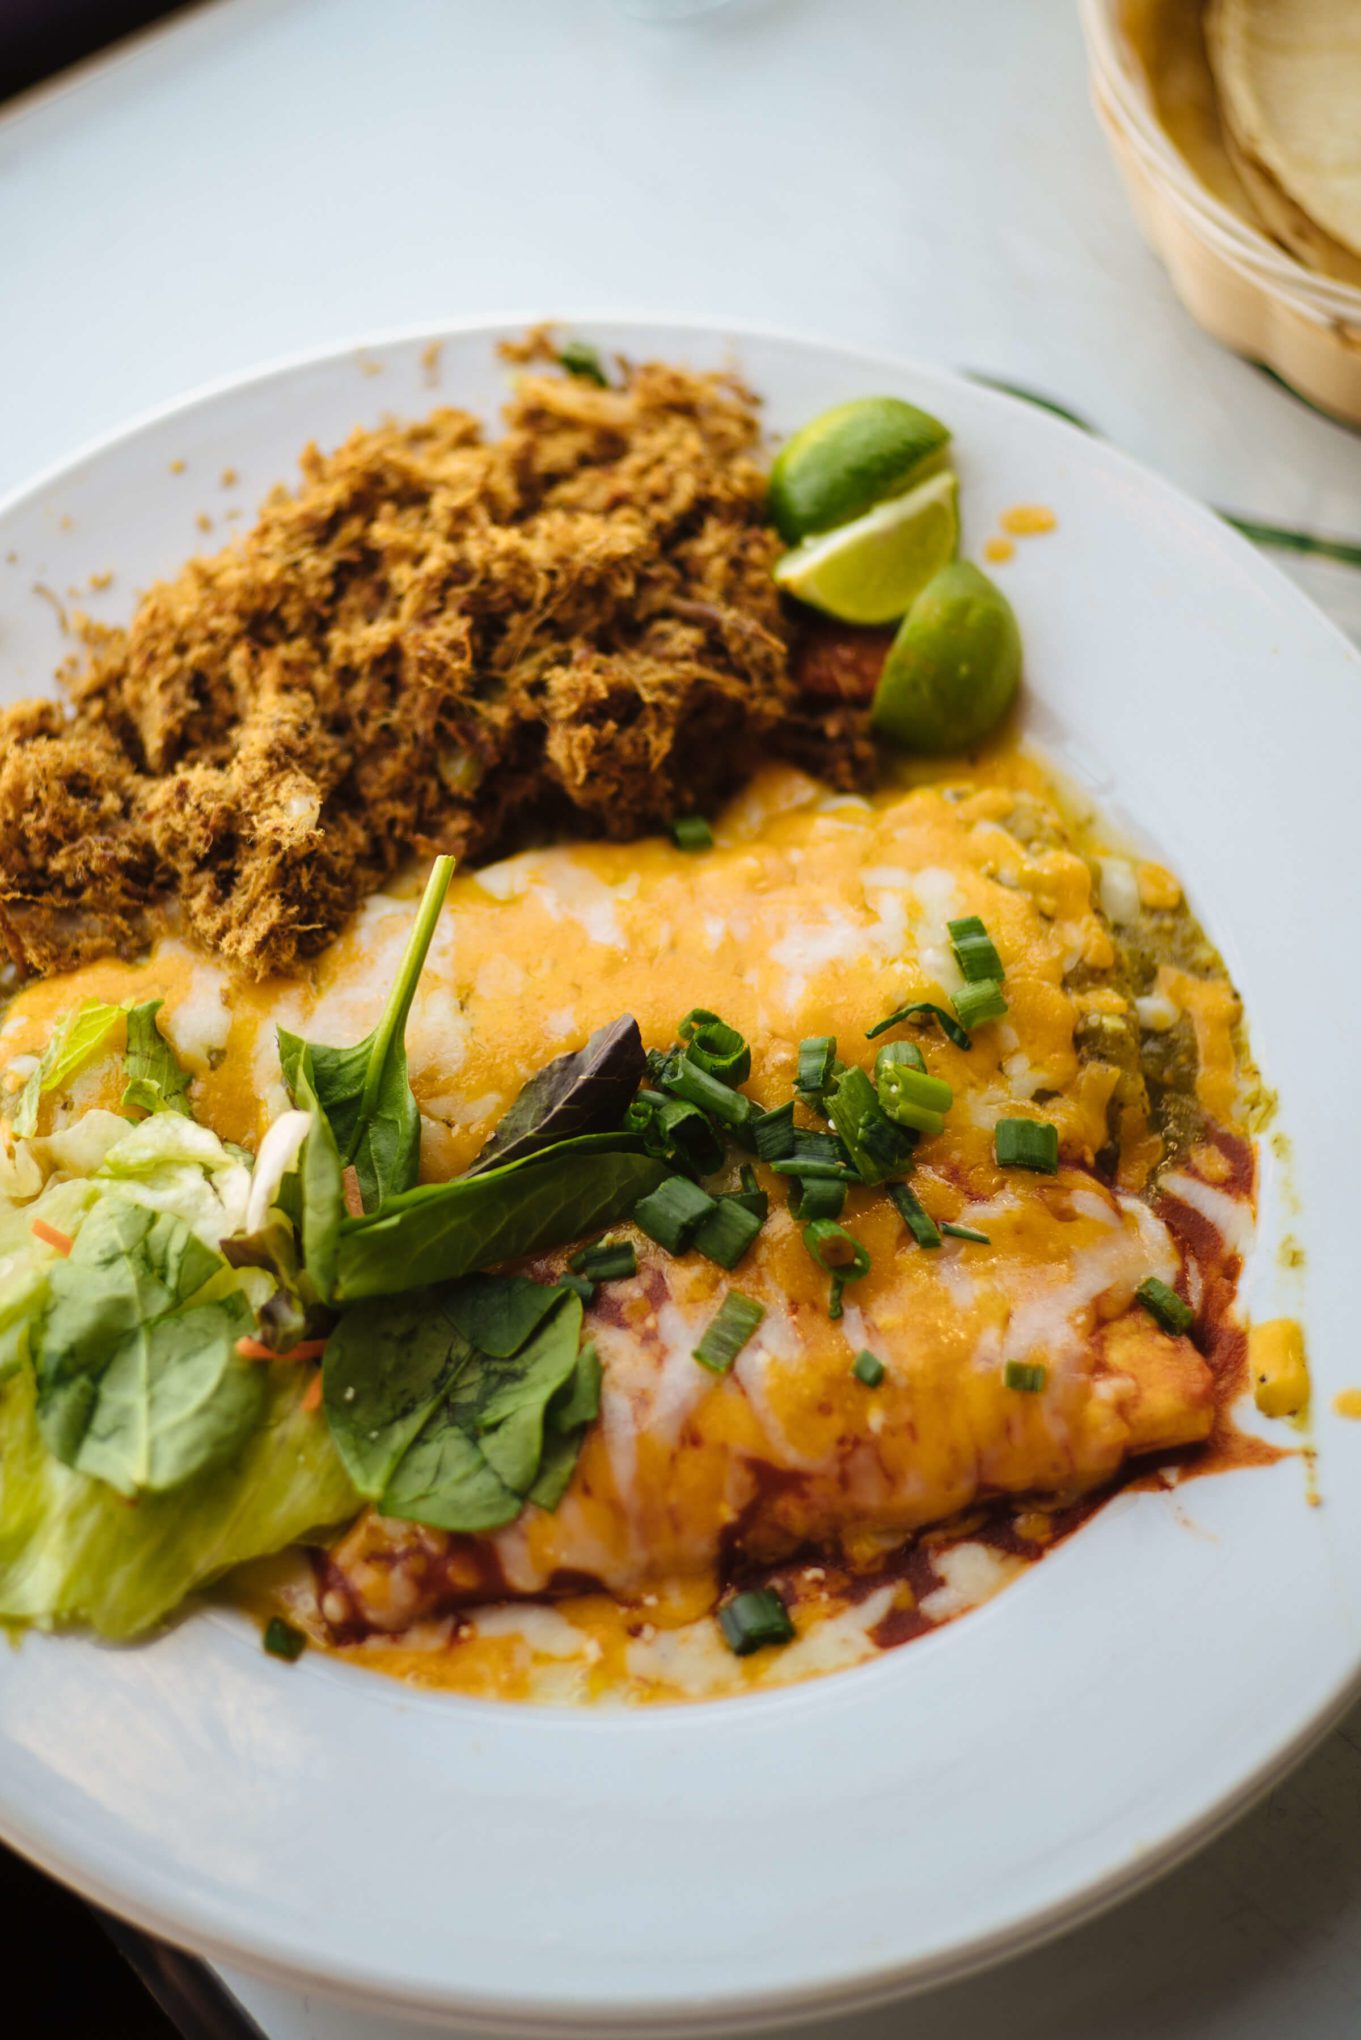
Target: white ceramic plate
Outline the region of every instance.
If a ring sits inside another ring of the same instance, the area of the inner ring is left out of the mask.
[[[1302,1308],[1274,1263],[1286,1227],[1308,1244],[1306,1313],[1315,1384],[1320,1507],[1308,1507],[1302,1460],[1124,1497],[982,1612],[863,1668],[765,1697],[648,1712],[537,1710],[413,1692],[311,1654],[293,1669],[266,1658],[247,1623],[210,1611],[140,1650],[34,1636],[0,1660],[0,1828],[10,1842],[111,1908],[211,1956],[380,2006],[458,2014],[510,2032],[699,2032],[861,2002],[945,1978],[1079,1919],[1207,1838],[1305,1749],[1356,1694],[1361,1663],[1361,1429],[1332,1417],[1332,1394],[1358,1380],[1356,1139],[1361,1120],[1355,769],[1361,753],[1361,661],[1294,589],[1212,516],[1115,453],[1036,411],[938,373],[766,335],[582,321],[600,344],[703,362],[736,359],[766,399],[777,432],[853,395],[893,390],[943,415],[956,431],[969,549],[1020,499],[1054,506],[1058,533],[1022,544],[1005,574],[1026,634],[1030,720],[1038,740],[1181,874],[1245,996],[1254,1044],[1292,1146],[1288,1168],[1268,1156],[1263,1251],[1254,1278],[1266,1307]],[[356,423],[456,400],[492,415],[504,389],[489,327],[446,335],[437,394],[419,334],[302,363],[204,395],[95,450],[0,510],[0,685],[8,695],[44,688],[63,648],[40,582],[59,595],[113,568],[116,582],[86,606],[122,617],[136,589],[205,543],[194,516],[251,507],[311,436],[330,444]]]

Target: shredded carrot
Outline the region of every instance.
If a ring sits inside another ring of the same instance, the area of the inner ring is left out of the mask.
[[[346,1165],[342,1173],[342,1186],[344,1203],[348,1215],[352,1218],[361,1218],[365,1215],[363,1200],[356,1169],[353,1165]]]
[[[323,1376],[319,1370],[313,1376],[309,1382],[300,1403],[300,1408],[308,1414],[315,1413],[320,1407],[322,1399]]]
[[[242,1358],[259,1361],[289,1363],[318,1360],[324,1352],[326,1341],[322,1339],[303,1341],[293,1348],[280,1353],[255,1338],[243,1337],[236,1342],[236,1352]]]
[[[55,1249],[61,1256],[70,1256],[74,1243],[71,1237],[40,1218],[34,1218],[31,1222],[31,1231],[36,1238]]]

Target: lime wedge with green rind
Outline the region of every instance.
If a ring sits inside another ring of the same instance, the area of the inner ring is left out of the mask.
[[[886,499],[903,493],[942,466],[950,432],[937,418],[898,398],[872,397],[844,403],[820,414],[791,437],[774,462],[769,482],[769,512],[778,531],[789,546],[852,521]]]
[[[1022,659],[1021,633],[1011,604],[991,580],[971,562],[953,561],[936,573],[914,601],[887,653],[872,705],[872,724],[879,734],[915,752],[938,753],[969,749],[989,734],[1007,713],[1018,691]]]
[[[954,557],[958,542],[957,479],[951,471],[938,475],[831,532],[805,541],[777,561],[773,576],[784,591],[842,621],[866,626],[897,621],[939,568]]]

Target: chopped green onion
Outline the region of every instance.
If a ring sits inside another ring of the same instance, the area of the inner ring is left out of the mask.
[[[703,1219],[694,1234],[693,1245],[702,1254],[728,1271],[735,1268],[762,1229],[763,1219],[749,1208],[738,1196],[721,1196],[715,1200],[716,1209]]]
[[[671,825],[672,838],[678,848],[689,853],[707,850],[715,846],[711,826],[702,816],[691,815],[676,818]]]
[[[1059,1149],[1057,1128],[1050,1122],[1022,1118],[998,1120],[995,1126],[995,1154],[998,1165],[1003,1167],[1018,1166],[1042,1173],[1057,1174]]]
[[[1008,1389],[1029,1393],[1041,1393],[1046,1385],[1047,1371],[1043,1365],[1012,1361],[1005,1363],[1004,1382]]]
[[[816,1219],[838,1219],[845,1207],[847,1190],[845,1181],[827,1178],[800,1176],[795,1178],[790,1198],[790,1211],[795,1218],[806,1223]]]
[[[872,1164],[875,1172],[872,1180],[881,1181],[895,1171],[908,1165],[917,1136],[913,1130],[900,1127],[879,1109],[861,1127],[859,1145]],[[865,1174],[863,1160],[860,1166],[862,1180]]]
[[[718,1133],[702,1112],[686,1101],[643,1089],[630,1106],[624,1122],[628,1130],[641,1133],[646,1151],[700,1177],[715,1173],[723,1164],[725,1151]]]
[[[951,1000],[962,1024],[970,1028],[987,1021],[1003,1017],[1009,1009],[999,982],[994,979],[964,984]]]
[[[686,1044],[685,1057],[729,1086],[735,1087],[748,1080],[751,1070],[751,1053],[745,1038],[717,1015],[706,1009],[694,1009],[680,1022],[678,1033]]]
[[[688,1054],[673,1058],[661,1080],[664,1088],[733,1130],[748,1129],[756,1112],[751,1100],[691,1060]]]
[[[836,1038],[832,1036],[808,1037],[800,1043],[795,1087],[802,1092],[820,1094],[828,1088],[836,1058]]]
[[[900,1062],[886,1064],[878,1081],[877,1097],[884,1111],[897,1125],[914,1129],[925,1134],[937,1134],[943,1130],[945,1114],[953,1104],[954,1096],[951,1085]]]
[[[641,1199],[634,1207],[633,1218],[638,1227],[669,1253],[679,1254],[689,1246],[700,1224],[717,1209],[716,1202],[686,1177],[674,1175],[665,1178],[655,1191]]]
[[[808,1090],[796,1087],[796,1096],[808,1109],[826,1117],[828,1113],[827,1100],[827,1093],[846,1071],[848,1065],[839,1058],[834,1058],[829,1073],[827,1082],[823,1089],[816,1091]]]
[[[1186,1334],[1194,1322],[1195,1314],[1193,1309],[1176,1291],[1156,1277],[1149,1277],[1140,1283],[1136,1291],[1136,1299],[1165,1332],[1180,1336]]]
[[[939,1006],[929,1001],[911,1001],[900,1007],[867,1031],[866,1038],[872,1040],[917,1014],[922,1013],[930,1014],[937,1020],[948,1039],[961,1050],[969,1050],[971,1043],[969,1035],[954,1017]]]
[[[806,1157],[796,1154],[769,1164],[774,1174],[806,1180],[827,1180],[843,1184],[862,1181],[858,1173],[847,1161]]]
[[[775,1174],[831,1178],[842,1180],[859,1180],[846,1149],[838,1136],[815,1129],[793,1128],[788,1152],[769,1163]]]
[[[930,1250],[941,1245],[941,1232],[910,1188],[904,1182],[889,1182],[886,1187],[893,1203],[919,1246]]]
[[[598,1282],[631,1277],[637,1274],[636,1249],[631,1241],[609,1241],[603,1239],[581,1249],[570,1258],[569,1265],[572,1271],[590,1281]]]
[[[875,1185],[902,1168],[911,1151],[911,1140],[887,1117],[866,1071],[853,1065],[840,1076],[828,1100],[829,1116],[863,1182]]]
[[[990,1237],[983,1232],[965,1225],[941,1221],[939,1229],[942,1234],[968,1242],[991,1245]]]
[[[975,916],[948,921],[947,927],[956,961],[965,980],[971,983],[988,980],[1000,982],[1004,974],[1000,957],[981,919]]]
[[[851,1166],[849,1153],[838,1136],[818,1129],[795,1128],[792,1155],[794,1162],[811,1164],[836,1163],[845,1169]]]
[[[595,1292],[595,1283],[579,1275],[568,1272],[560,1275],[555,1286],[568,1290],[579,1297],[585,1305],[593,1299]]]
[[[832,1276],[829,1315],[834,1321],[843,1315],[842,1294],[845,1284],[864,1278],[872,1265],[868,1249],[842,1226],[830,1220],[814,1219],[805,1225],[803,1235],[805,1247],[817,1264]]]
[[[856,1355],[852,1365],[852,1372],[866,1387],[875,1388],[881,1385],[885,1377],[886,1370],[882,1361],[868,1349],[863,1349]]]
[[[307,1647],[307,1639],[299,1630],[279,1616],[270,1617],[263,1633],[263,1648],[267,1653],[289,1662],[295,1662]]]
[[[718,1610],[718,1622],[725,1640],[735,1655],[745,1656],[763,1647],[786,1644],[795,1638],[795,1629],[783,1600],[775,1590],[767,1588],[739,1593]]]
[[[760,1303],[735,1291],[729,1291],[692,1354],[695,1359],[714,1373],[726,1374],[762,1321],[766,1311]]]
[[[740,1204],[750,1211],[763,1223],[769,1215],[769,1194],[760,1187],[754,1171],[749,1165],[744,1165],[741,1170],[742,1190],[731,1194],[731,1201]]]
[[[748,1127],[760,1160],[770,1163],[793,1154],[795,1135],[793,1120],[794,1105],[792,1099],[784,1105],[756,1114]]]
[[[913,1041],[898,1040],[883,1044],[876,1053],[874,1079],[877,1086],[881,1080],[885,1069],[897,1065],[925,1073],[927,1065],[920,1049]]]
[[[602,388],[608,387],[608,380],[604,372],[599,354],[595,347],[582,340],[573,338],[566,341],[556,355],[559,365],[570,374],[580,379],[591,382]]]

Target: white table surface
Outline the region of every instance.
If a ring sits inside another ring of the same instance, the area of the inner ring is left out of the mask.
[[[1361,540],[1361,437],[1328,422],[1196,331],[1139,239],[1088,106],[1074,0],[745,0],[676,23],[647,22],[600,0],[221,0],[0,114],[0,493],[168,397],[271,359],[376,331],[509,312],[616,311],[759,322],[980,371],[1050,393],[1186,488],[1239,513]],[[1361,2028],[1361,1711],[1258,1810],[1181,1871],[1087,1928],[998,1970],[888,2010],[800,2030],[823,2040],[1079,2040],[1163,2034],[1174,2040],[1330,2040]],[[233,1974],[228,1982],[273,2040],[376,2040],[386,2026]],[[1361,640],[1361,572],[1284,557],[1315,599]]]

